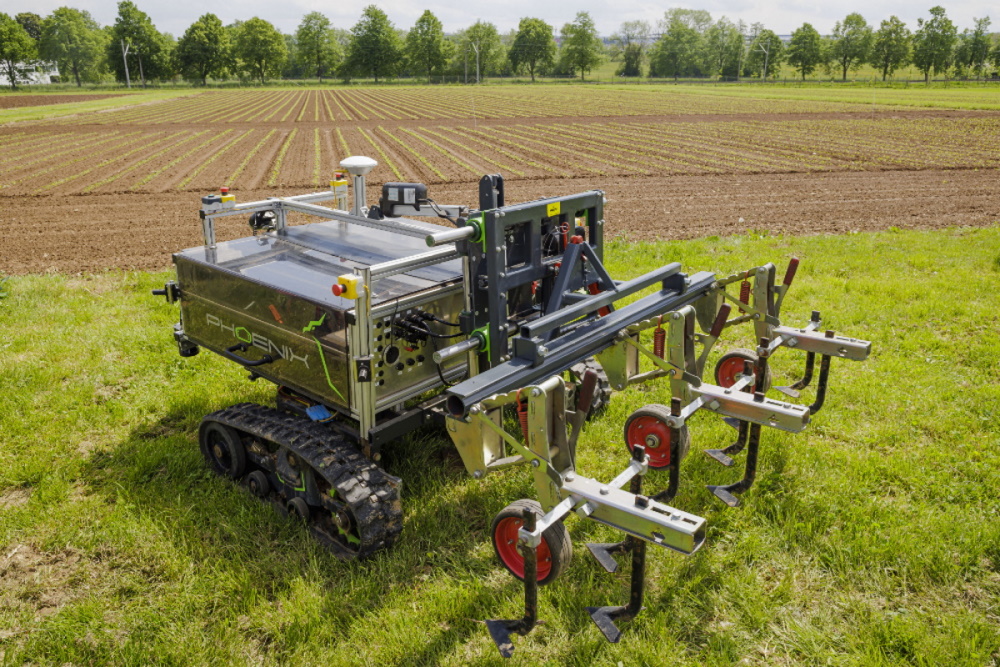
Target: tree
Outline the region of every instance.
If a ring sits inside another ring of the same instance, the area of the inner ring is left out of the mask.
[[[784,60],[785,50],[783,42],[773,31],[766,29],[759,23],[755,23],[752,27],[752,39],[745,62],[746,69],[752,74],[761,76],[765,81],[771,72]]]
[[[974,20],[976,27],[972,30],[967,29],[962,33],[955,51],[955,68],[960,76],[966,76],[970,70],[979,76],[989,58],[991,43],[989,28],[991,22],[989,17]]]
[[[17,23],[22,26],[31,38],[37,42],[40,39],[42,30],[42,18],[37,14],[30,12],[23,12],[17,14],[14,18]]]
[[[54,10],[43,22],[41,37],[39,41],[39,50],[41,58],[56,62],[62,75],[71,74],[80,88],[83,80],[92,81],[97,80],[104,65],[103,55],[106,48],[106,35],[87,12],[65,7]]]
[[[272,24],[255,16],[238,26],[233,52],[243,71],[263,85],[267,77],[279,75],[287,58],[288,52],[283,35]]]
[[[721,17],[718,21],[706,29],[703,40],[707,72],[713,75],[717,74],[726,77],[738,77],[743,54],[745,35],[745,28],[742,22],[735,24],[725,17]]]
[[[953,46],[957,38],[957,28],[947,16],[944,8],[938,5],[930,10],[930,20],[918,19],[918,28],[913,37],[913,63],[925,76],[925,82],[929,82],[931,69],[937,75],[947,70],[951,60]]]
[[[560,58],[570,72],[580,71],[581,79],[602,61],[603,45],[598,35],[595,23],[588,12],[582,11],[577,13],[573,22],[565,24],[561,32],[562,42]]]
[[[518,31],[508,53],[508,57],[515,71],[527,68],[534,83],[536,70],[552,66],[556,55],[556,48],[552,26],[541,19],[533,18],[522,18],[519,23]]]
[[[822,39],[817,30],[810,23],[805,23],[793,32],[787,52],[787,61],[799,70],[804,81],[807,74],[811,74],[823,60]]]
[[[611,36],[613,59],[622,58],[622,65],[616,72],[619,76],[628,77],[642,77],[642,63],[645,58],[651,31],[651,27],[647,21],[628,21],[621,24],[619,31]]]
[[[855,69],[867,61],[872,43],[872,30],[860,13],[851,13],[841,22],[836,23],[832,37],[830,53],[831,58],[836,61],[842,71],[842,80],[846,81],[848,69]]]
[[[351,30],[351,39],[344,64],[345,74],[353,72],[372,75],[377,84],[380,76],[385,77],[394,74],[403,54],[398,34],[385,13],[374,5],[369,5],[363,10],[362,17]]]
[[[210,13],[202,16],[188,28],[178,42],[174,55],[178,70],[188,79],[201,81],[204,86],[209,76],[218,77],[225,71],[229,58],[230,45],[229,36],[221,21],[216,15]]]
[[[36,47],[34,41],[21,25],[6,13],[0,13],[0,67],[8,77],[12,89],[16,89],[18,79],[22,76],[25,65],[36,57]]]
[[[908,62],[910,55],[911,32],[897,16],[891,16],[890,18],[881,22],[879,30],[875,32],[869,60],[870,64],[882,71],[882,81],[886,80],[887,76],[892,76],[896,69]]]
[[[688,76],[697,74],[701,43],[701,35],[682,15],[670,13],[679,10],[669,10],[666,15],[665,23],[661,24],[662,36],[653,47],[650,54],[650,62],[649,75],[658,77],[671,76],[676,80],[682,75]]]
[[[321,83],[325,73],[333,71],[343,58],[343,53],[331,26],[329,19],[319,12],[310,12],[304,16],[295,34],[296,59],[304,65],[304,70],[317,76]]]
[[[118,14],[115,22],[110,29],[110,39],[106,46],[107,61],[119,81],[129,81],[137,72],[144,87],[147,79],[167,78],[172,73],[170,60],[171,38],[160,33],[156,30],[147,14],[143,13],[131,0],[124,0],[118,3]]]
[[[411,64],[425,72],[429,82],[435,70],[440,73],[447,63],[451,47],[445,39],[442,23],[430,10],[425,10],[408,34],[406,40],[406,53]]]
[[[466,82],[468,82],[470,73],[475,76],[477,64],[481,75],[492,75],[501,74],[508,66],[506,46],[495,25],[489,22],[477,21],[476,23],[452,37],[454,46],[450,71],[459,74],[464,73]]]

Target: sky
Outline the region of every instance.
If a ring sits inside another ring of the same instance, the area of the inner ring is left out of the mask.
[[[502,33],[516,28],[520,17],[540,17],[558,30],[563,24],[572,21],[577,11],[588,11],[595,21],[600,34],[608,37],[623,21],[646,20],[655,26],[667,8],[676,6],[709,10],[714,20],[724,15],[733,20],[742,19],[748,23],[759,22],[779,34],[789,34],[805,22],[809,22],[822,34],[830,34],[836,22],[852,12],[860,12],[874,27],[892,15],[896,15],[915,31],[917,18],[926,18],[935,0],[922,3],[899,0],[849,0],[846,4],[808,2],[804,0],[786,0],[780,4],[749,0],[703,0],[696,4],[656,3],[639,0],[548,0],[507,0],[501,3],[442,0],[420,3],[404,0],[381,0],[375,3],[386,13],[397,28],[409,29],[425,9],[430,9],[442,22],[447,33],[457,31],[481,19],[496,24]],[[258,16],[273,23],[282,32],[293,33],[304,14],[316,10],[328,16],[336,27],[350,29],[358,20],[366,3],[339,3],[316,0],[245,0],[239,2],[212,0],[173,0],[169,1],[133,0],[148,15],[159,30],[179,37],[199,15],[210,12],[219,16],[225,24]],[[117,0],[0,0],[0,11],[11,14],[28,11],[45,16],[59,6],[67,5],[88,11],[102,25],[113,23],[117,12]],[[1000,32],[1000,12],[997,5],[980,0],[963,0],[942,5],[959,30],[973,27],[973,19],[990,15],[991,5],[996,14],[992,29]]]

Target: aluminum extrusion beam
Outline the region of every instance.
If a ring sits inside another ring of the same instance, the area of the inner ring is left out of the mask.
[[[521,336],[534,338],[566,324],[650,286],[680,272],[681,264],[674,262],[632,280],[619,283],[616,291],[608,291],[587,297],[571,305],[563,306],[556,311],[525,324],[521,328]]]
[[[645,297],[549,342],[541,348],[545,355],[536,361],[518,357],[494,367],[449,389],[447,406],[451,415],[464,416],[470,407],[495,394],[501,394],[531,385],[567,369],[571,366],[613,345],[622,330],[633,324],[683,307],[711,292],[716,276],[709,272],[699,272],[685,281],[686,287],[682,290],[664,290]]]

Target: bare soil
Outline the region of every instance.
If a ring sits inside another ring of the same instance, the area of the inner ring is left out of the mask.
[[[121,95],[111,94],[83,95],[49,95],[0,95],[0,109],[51,105],[64,103],[92,101],[116,97],[121,97]]]
[[[509,179],[506,190],[508,201],[514,202],[599,188],[608,193],[606,234],[634,240],[670,240],[758,232],[797,234],[840,233],[888,229],[934,229],[958,226],[985,226],[1000,222],[1000,195],[997,170],[934,170],[930,171],[848,172],[784,174],[653,176],[600,180],[592,178]],[[0,207],[0,227],[8,231],[0,257],[0,273],[89,272],[108,269],[157,270],[170,267],[171,253],[201,243],[197,193],[186,192],[21,197]],[[476,205],[477,190],[475,182],[434,185],[431,195],[439,202]],[[217,232],[220,240],[249,234],[244,219],[234,217],[221,220]],[[286,187],[240,192],[240,201],[299,193]],[[380,188],[380,181],[369,186],[372,202]]]
[[[428,183],[435,201],[476,206],[479,175],[504,172],[509,203],[600,188],[608,193],[607,234],[634,240],[664,240],[760,232],[791,234],[837,233],[885,229],[992,225],[1000,221],[1000,198],[996,186],[1000,162],[1000,114],[993,112],[888,109],[866,114],[851,106],[840,112],[789,104],[783,113],[730,113],[732,105],[682,114],[664,106],[661,116],[640,115],[646,107],[605,113],[605,117],[545,115],[473,121],[446,117],[450,109],[442,106],[432,118],[405,96],[395,101],[377,92],[367,106],[357,92],[335,91],[325,95],[265,93],[226,98],[212,94],[105,114],[86,114],[39,123],[17,123],[0,128],[0,226],[6,233],[0,252],[0,275],[48,272],[80,273],[116,269],[155,270],[169,267],[171,253],[200,243],[199,197],[221,185],[230,185],[240,201],[306,192],[327,182],[344,152],[369,155],[381,163],[368,179],[371,204],[385,181],[412,180]],[[247,235],[245,220],[233,217],[219,224],[220,239]],[[13,100],[83,100],[88,96],[0,96],[0,107]],[[292,131],[296,131],[278,166],[280,149]],[[316,173],[316,148],[320,150],[320,172]]]

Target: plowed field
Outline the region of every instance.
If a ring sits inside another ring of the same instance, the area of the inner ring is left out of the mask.
[[[87,271],[114,267],[148,269],[167,267],[171,252],[198,243],[198,196],[228,184],[241,200],[320,189],[344,156],[365,153],[380,162],[369,183],[373,192],[390,179],[426,182],[437,202],[475,204],[479,176],[500,171],[506,176],[509,202],[600,187],[609,194],[608,232],[634,239],[675,238],[748,232],[815,233],[883,228],[993,224],[1000,218],[1000,201],[995,184],[1000,162],[1000,112],[924,110],[791,100],[758,100],[682,94],[669,87],[540,86],[481,88],[409,88],[210,92],[150,104],[0,127],[0,222],[8,232],[0,257],[0,272]],[[223,227],[221,237],[245,233],[241,222]]]

